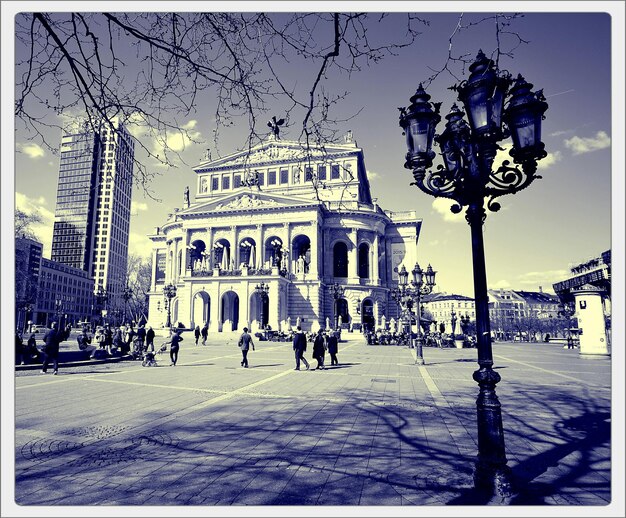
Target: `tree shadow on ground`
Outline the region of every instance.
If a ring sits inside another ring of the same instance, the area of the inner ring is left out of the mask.
[[[63,477],[92,479],[107,478],[116,488],[104,489],[101,499],[114,498],[119,504],[130,503],[147,484],[144,475],[150,473],[150,486],[160,489],[182,486],[190,499],[195,495],[208,495],[221,505],[236,504],[247,488],[256,492],[260,505],[352,505],[389,505],[396,500],[411,505],[481,505],[503,503],[515,505],[553,505],[555,496],[571,495],[569,503],[581,503],[595,495],[610,501],[610,404],[594,403],[592,394],[580,389],[518,385],[503,410],[507,450],[516,453],[512,464],[516,494],[504,503],[472,488],[472,473],[475,457],[475,407],[472,394],[459,394],[461,401],[454,404],[454,414],[430,398],[419,402],[388,393],[388,384],[372,384],[370,388],[318,397],[300,394],[278,398],[266,397],[262,404],[242,395],[210,405],[206,394],[198,394],[196,412],[191,404],[182,417],[163,419],[165,410],[147,407],[140,422],[156,423],[153,428],[123,429],[98,442],[77,441],[65,450],[59,441],[38,441],[15,452],[23,457],[16,465],[16,500],[27,506],[43,503],[30,493],[34,485]],[[55,482],[49,489],[72,496],[74,491]],[[163,494],[161,505],[182,505],[188,500],[171,500]],[[38,423],[34,417],[19,424],[36,430]],[[587,477],[591,473],[601,476],[590,482]]]

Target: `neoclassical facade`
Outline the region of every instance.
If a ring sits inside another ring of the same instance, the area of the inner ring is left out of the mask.
[[[172,283],[177,292],[169,303],[172,323],[182,322],[187,328],[208,323],[210,332],[240,331],[245,325],[255,331],[264,323],[277,331],[300,324],[305,331],[334,326],[336,317],[343,326],[379,325],[384,314],[388,319],[395,316],[396,306],[390,300],[389,291],[397,282],[397,267],[403,263],[410,269],[416,261],[416,250],[421,224],[414,211],[392,212],[381,209],[372,198],[362,150],[348,136],[343,143],[307,149],[297,142],[272,138],[244,153],[238,153],[215,160],[207,160],[194,167],[197,181],[193,203],[187,188],[181,207],[174,210],[150,238],[153,244],[153,272],[148,319],[152,325],[163,325],[168,316],[163,288]],[[343,292],[339,297],[331,288],[335,284],[342,286]]]

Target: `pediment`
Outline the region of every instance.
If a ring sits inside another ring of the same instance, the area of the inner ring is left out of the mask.
[[[322,147],[318,146],[312,146],[308,147],[296,141],[286,141],[270,139],[246,151],[236,153],[214,160],[204,161],[193,168],[196,173],[212,172],[235,168],[241,168],[246,169],[267,164],[290,163],[296,163],[308,160],[321,161],[327,158],[343,155],[352,155],[360,150],[352,144],[327,144]]]
[[[258,210],[260,211],[293,207],[316,207],[318,204],[309,200],[295,197],[288,197],[280,195],[270,195],[256,191],[243,191],[245,192],[234,193],[207,201],[201,202],[193,205],[177,213],[181,216],[199,214],[230,212]]]

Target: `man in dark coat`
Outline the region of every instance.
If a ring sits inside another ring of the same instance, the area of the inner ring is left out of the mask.
[[[155,333],[151,326],[150,326],[146,332],[146,349],[150,348],[151,351],[154,352],[154,343]]]
[[[53,364],[53,374],[58,375],[58,362],[59,344],[63,337],[57,329],[57,323],[53,322],[51,325],[51,329],[44,335],[43,340],[45,345],[43,351],[44,356],[41,373],[44,374],[47,372],[48,365],[51,359]]]
[[[319,329],[317,334],[314,340],[313,349],[313,358],[317,360],[318,364],[315,370],[319,369],[323,370],[325,369],[324,365],[325,347],[325,338],[323,334],[323,330]]]
[[[201,335],[203,340],[202,343],[202,345],[206,345],[206,341],[208,336],[208,322],[206,322],[201,331]]]
[[[306,350],[307,343],[305,334],[302,330],[300,326],[297,326],[297,331],[294,336],[293,343],[293,349],[295,353],[296,366],[294,370],[300,370],[300,361],[303,362],[307,370],[309,370],[309,364],[303,355]]]
[[[338,365],[337,352],[338,354],[338,343],[337,334],[331,330],[327,338],[327,343],[328,351],[331,357],[331,365]]]
[[[201,326],[197,325],[194,330],[195,341],[195,345],[198,345],[198,343],[201,333],[200,327]]]
[[[146,337],[146,332],[144,324],[141,324],[138,329],[137,331],[137,335],[136,339],[139,340],[139,344],[142,351],[144,350],[144,348]]]
[[[252,350],[256,350],[253,342],[252,337],[248,332],[248,328],[244,326],[242,335],[240,336],[238,344],[241,349],[242,353],[242,357],[241,366],[248,368],[248,361],[247,356],[250,346],[252,346]]]

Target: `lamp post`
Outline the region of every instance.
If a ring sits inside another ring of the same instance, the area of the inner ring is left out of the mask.
[[[101,316],[101,324],[105,323],[104,322],[104,316],[106,309],[106,303],[108,299],[108,295],[105,289],[100,284],[97,289],[95,294],[98,308],[100,312]]]
[[[166,327],[171,327],[171,301],[176,295],[177,288],[174,284],[171,283],[163,287],[164,303],[167,310],[167,314]]]
[[[338,330],[339,325],[338,320],[339,322],[338,305],[338,301],[344,294],[344,287],[338,284],[339,283],[335,283],[328,287],[334,299],[334,310],[335,326],[335,330]]]
[[[122,295],[124,302],[124,313],[123,317],[124,319],[124,323],[127,323],[127,314],[128,302],[132,297],[133,292],[132,290],[127,283],[123,290]]]
[[[453,199],[452,212],[459,213],[467,206],[466,217],[471,231],[479,368],[472,376],[479,386],[477,402],[478,456],[474,472],[474,486],[505,496],[511,495],[510,469],[507,465],[500,403],[494,389],[501,377],[493,368],[485,262],[482,228],[486,214],[484,203],[493,213],[501,208],[495,199],[505,194],[514,194],[527,187],[537,178],[537,161],[547,156],[541,138],[541,123],[548,106],[541,91],[531,92],[532,85],[519,74],[514,82],[509,73],[498,71],[494,62],[479,51],[475,61],[469,66],[470,78],[450,88],[458,93],[458,100],[463,103],[469,124],[464,118],[464,114],[454,103],[442,133],[435,136],[436,127],[441,118],[439,112],[441,103],[429,103],[430,97],[420,84],[408,108],[401,108],[400,124],[404,131],[408,148],[405,167],[412,170],[416,186],[429,195]],[[510,137],[512,142],[511,154],[515,167],[506,159],[494,172],[493,167],[499,142]],[[430,170],[436,153],[432,150],[433,139],[440,146],[444,163],[434,171]]]
[[[421,299],[422,295],[426,295],[431,293],[436,283],[435,280],[436,273],[429,264],[425,272],[423,271],[417,261],[412,271],[412,280],[409,294],[415,298],[416,312],[417,333],[416,344],[416,363],[419,365],[424,365],[423,350],[423,340],[420,321],[421,316],[419,308],[421,308]],[[404,276],[408,278],[408,271]]]
[[[268,293],[270,288],[268,285],[263,282],[256,285],[255,289],[260,298],[261,303],[260,306],[260,326],[261,330],[265,329],[264,316],[264,304],[268,297]]]
[[[453,341],[455,338],[455,330],[457,321],[457,317],[455,312],[454,309],[452,309],[451,314],[451,321],[452,337]]]
[[[61,319],[63,304],[61,299],[56,299],[55,302],[55,311],[57,318],[59,329],[61,329]]]

